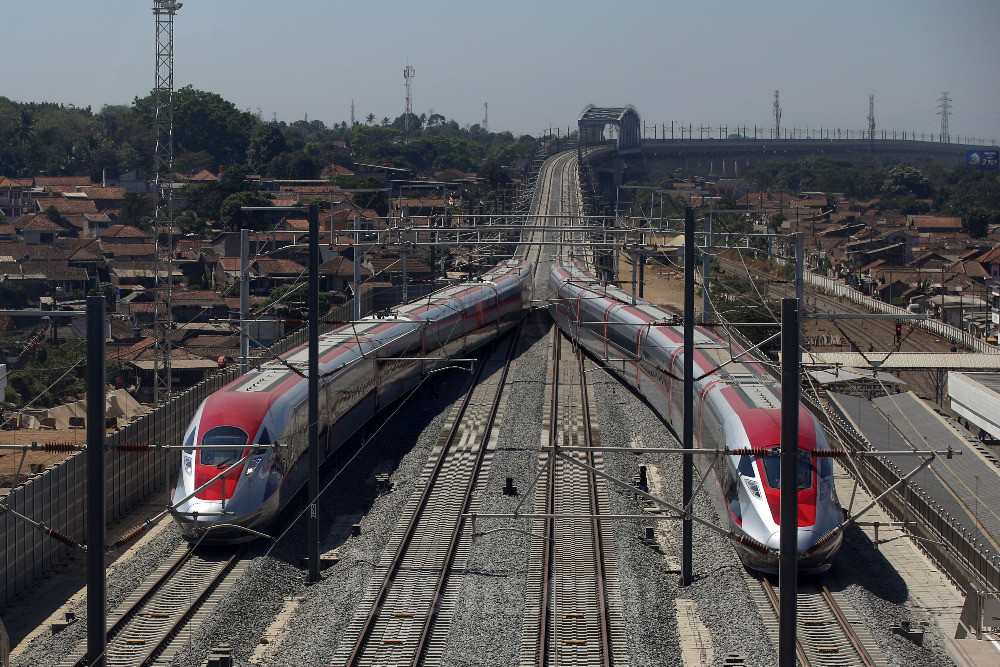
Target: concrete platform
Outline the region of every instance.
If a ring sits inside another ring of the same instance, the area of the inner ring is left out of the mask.
[[[991,639],[981,641],[971,638],[960,640],[953,640],[965,598],[961,591],[922,553],[908,536],[899,527],[879,526],[877,542],[874,526],[868,524],[875,522],[890,523],[891,519],[877,507],[864,516],[861,528],[906,583],[910,602],[922,611],[946,639],[945,644],[950,658],[960,667],[977,667],[1000,664],[1000,644]],[[855,493],[855,508],[867,505],[871,499],[861,486],[855,489],[853,481],[845,471],[838,470],[836,485],[838,496],[844,503]]]

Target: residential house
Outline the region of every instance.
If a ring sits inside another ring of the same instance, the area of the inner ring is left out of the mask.
[[[12,221],[35,209],[32,193],[33,179],[14,179],[0,176],[0,210],[8,221]]]
[[[59,236],[69,236],[71,232],[54,222],[44,213],[35,213],[20,217],[14,223],[14,227],[27,245],[54,245]]]

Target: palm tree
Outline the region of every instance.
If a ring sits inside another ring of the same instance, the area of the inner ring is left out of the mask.
[[[374,124],[375,120],[376,117],[374,113],[369,113],[366,117],[366,122],[369,126],[370,125]]]
[[[389,125],[391,121],[390,120],[387,116],[381,119],[381,125],[385,127]]]

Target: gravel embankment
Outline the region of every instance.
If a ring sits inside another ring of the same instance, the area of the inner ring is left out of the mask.
[[[638,537],[652,521],[638,519],[633,522],[618,522],[615,526],[623,607],[630,640],[631,664],[637,667],[681,664],[674,600],[680,598],[695,600],[699,616],[712,634],[717,665],[732,651],[741,653],[751,665],[771,665],[776,663],[775,652],[766,637],[763,625],[744,583],[741,565],[731,545],[720,535],[695,525],[693,549],[694,581],[690,587],[679,587],[679,574],[667,571],[663,556],[641,542]],[[628,447],[637,437],[648,446],[677,446],[677,441],[650,409],[604,371],[593,371],[592,376],[603,445]],[[642,454],[605,455],[605,470],[619,479],[630,480],[641,464],[658,466],[663,488],[650,491],[679,506],[681,502],[681,459],[677,456]],[[641,513],[631,493],[614,486],[609,492],[612,513]],[[696,497],[695,510],[698,515],[716,521],[715,513],[706,494],[702,492]],[[673,523],[674,545],[679,557],[681,524]],[[739,628],[739,637],[732,631]]]
[[[514,528],[523,532],[503,531],[477,538],[470,550],[468,567],[463,580],[443,659],[443,664],[466,667],[478,666],[487,667],[518,664],[529,549],[532,539],[525,533],[531,529],[531,520],[484,520],[478,521],[477,532],[500,528]],[[511,513],[521,504],[521,512],[533,512],[534,494],[530,487],[537,472],[547,365],[550,357],[548,316],[542,313],[538,320],[529,323],[522,338],[519,355],[509,377],[508,396],[486,489],[479,497],[478,511],[485,513]],[[505,496],[502,491],[508,476],[520,492],[517,496]]]
[[[113,610],[158,567],[176,548],[181,542],[180,533],[176,525],[171,523],[164,531],[137,550],[135,554],[115,564],[113,573],[107,580],[107,593],[108,607]],[[56,635],[45,635],[37,638],[12,661],[12,667],[36,667],[40,665],[55,665],[72,653],[86,639],[87,617],[87,607],[85,598],[72,610],[76,615],[77,621]]]
[[[306,570],[300,566],[307,541],[306,521],[298,521],[276,545],[254,544],[258,554],[232,592],[221,602],[216,614],[193,635],[191,650],[179,653],[172,664],[178,667],[199,664],[211,648],[225,642],[233,647],[236,665],[245,665],[262,635],[288,596],[305,596],[278,651],[268,661],[268,665],[303,667],[330,664],[343,632],[349,624],[380,555],[395,526],[455,400],[460,397],[468,382],[468,373],[452,373],[436,378],[438,397],[433,398],[428,384],[419,389],[412,400],[405,402],[376,434],[369,433],[369,441],[340,476],[332,480],[332,471],[325,475],[320,485],[329,485],[320,502],[320,534],[325,535],[336,516],[363,512],[361,536],[348,538],[340,548],[341,561],[323,573],[318,585],[305,586]],[[392,492],[377,497],[368,480],[375,469],[386,464],[391,468]],[[285,526],[295,518],[290,511],[280,519]]]

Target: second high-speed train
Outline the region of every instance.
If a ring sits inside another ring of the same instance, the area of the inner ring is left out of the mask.
[[[759,365],[743,355],[743,350],[703,327],[696,327],[694,344],[695,448],[755,450],[754,455],[696,455],[700,468],[714,470],[714,482],[708,485],[721,520],[727,524],[743,562],[755,569],[770,572],[777,570],[780,525],[779,500],[780,493],[779,456],[765,452],[780,447],[781,403],[780,384]],[[550,311],[559,327],[641,393],[680,433],[683,390],[683,326],[674,314],[641,300],[632,305],[632,296],[615,287],[601,284],[581,263],[556,262],[550,272]],[[843,517],[834,492],[832,459],[824,457],[800,456],[796,484],[799,502],[797,533],[799,571],[820,572],[828,568],[844,537],[838,526]],[[799,449],[808,452],[831,449],[817,419],[802,405],[800,409]]]
[[[172,492],[172,511],[187,539],[214,542],[240,542],[257,536],[307,480],[308,420],[308,345],[303,345],[241,376],[207,398],[197,410],[184,435],[180,474]],[[510,259],[474,281],[453,285],[394,310],[390,318],[369,317],[358,323],[342,326],[319,338],[319,398],[321,462],[373,415],[412,388],[431,371],[501,335],[518,322],[531,297],[531,263]]]

